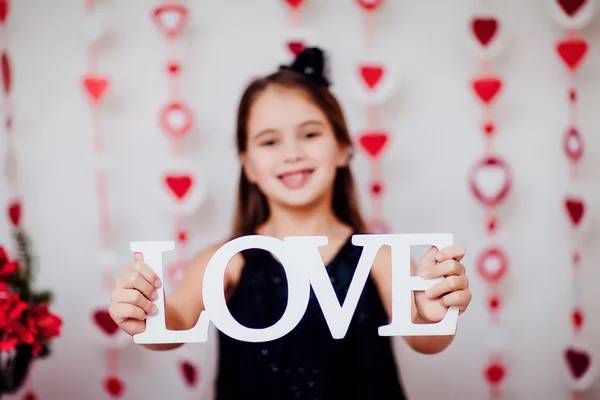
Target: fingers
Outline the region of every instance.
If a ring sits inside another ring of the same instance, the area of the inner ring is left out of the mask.
[[[450,259],[455,259],[453,260],[460,261],[464,257],[466,250],[464,246],[460,245],[454,245],[441,250],[436,254],[435,259],[439,262]]]
[[[434,246],[432,246],[422,259],[420,261],[418,267],[418,269],[423,270],[427,269],[431,266],[435,265],[436,261],[436,254],[440,251]]]
[[[150,315],[156,315],[158,311],[157,307],[146,297],[139,291],[134,289],[119,289],[121,290],[116,290],[111,293],[111,301],[115,303],[121,303],[130,304],[136,306],[140,308],[146,313]]]
[[[456,306],[461,312],[464,311],[470,302],[472,297],[472,295],[470,291],[466,289],[456,291],[443,296],[440,300],[442,304],[447,307]]]
[[[143,256],[143,254],[138,252],[137,252],[135,253],[134,254],[134,260],[137,262],[142,262],[144,261]]]
[[[140,321],[144,321],[147,315],[145,311],[141,308],[137,306],[132,304],[122,303],[117,303],[115,302],[110,305],[109,309],[109,313],[114,320],[120,322],[124,322],[129,319],[132,319]]]
[[[469,284],[468,278],[464,275],[452,275],[445,278],[440,282],[429,288],[425,292],[426,296],[431,299],[440,297],[445,294],[462,290],[468,288]]]
[[[423,278],[428,279],[452,275],[461,275],[465,273],[465,269],[463,265],[459,262],[453,259],[449,259],[433,265],[423,270],[422,274],[421,274]]]

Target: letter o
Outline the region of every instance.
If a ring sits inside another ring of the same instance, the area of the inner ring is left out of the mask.
[[[276,238],[259,235],[251,235],[237,238],[230,241],[217,250],[206,267],[202,286],[204,307],[209,318],[221,332],[237,340],[248,342],[262,342],[275,340],[288,334],[299,323],[307,309],[310,293],[310,283],[307,271],[296,267],[296,263],[290,261],[290,257],[301,257],[301,255],[288,254],[284,242]],[[272,326],[260,329],[250,328],[244,326],[234,319],[229,310],[226,301],[224,291],[224,279],[225,271],[230,260],[238,253],[244,250],[253,248],[267,250],[280,259],[285,272],[288,285],[288,297],[287,306],[281,318]]]

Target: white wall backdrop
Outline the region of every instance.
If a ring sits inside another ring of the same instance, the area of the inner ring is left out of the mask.
[[[392,141],[383,158],[386,215],[395,232],[452,232],[466,247],[474,298],[470,310],[462,317],[454,345],[441,355],[425,356],[412,353],[399,338],[397,352],[403,379],[411,399],[485,399],[489,392],[481,373],[487,357],[488,315],[485,306],[485,286],[474,271],[474,258],[485,243],[483,211],[467,190],[467,170],[485,151],[480,127],[481,109],[468,84],[482,67],[467,47],[466,26],[476,1],[388,0],[377,15],[376,44],[396,71],[397,93],[381,110],[381,124],[392,132]],[[89,311],[102,294],[99,265],[91,115],[79,81],[86,70],[86,43],[83,36],[84,1],[13,0],[8,35],[14,71],[14,129],[25,208],[24,224],[33,238],[39,269],[37,284],[57,292],[53,310],[64,318],[63,336],[54,342],[52,357],[35,365],[32,382],[41,399],[106,399],[101,383],[105,376],[104,348],[94,337]],[[547,0],[497,0],[508,44],[493,70],[505,79],[505,88],[494,108],[498,127],[497,150],[511,164],[516,180],[508,202],[501,209],[499,238],[511,256],[510,274],[503,289],[505,304],[501,318],[509,340],[506,360],[510,371],[504,386],[506,399],[569,399],[570,394],[563,377],[562,344],[570,338],[571,273],[569,241],[570,227],[561,203],[568,183],[569,169],[562,150],[562,136],[568,120],[568,74],[554,51],[554,43],[565,34],[548,13]],[[176,43],[182,55],[181,95],[194,110],[197,124],[184,149],[197,160],[211,193],[207,204],[193,217],[190,248],[195,252],[223,238],[229,231],[238,170],[233,141],[235,110],[241,91],[252,75],[266,73],[290,57],[282,45],[291,28],[286,7],[278,0],[183,1],[191,10],[190,26]],[[172,150],[158,123],[158,114],[167,99],[167,45],[149,17],[158,0],[98,1],[97,10],[103,15],[107,36],[99,50],[99,67],[113,80],[102,113],[110,169],[109,190],[114,236],[123,268],[133,259],[128,247],[131,240],[173,240],[173,218],[161,202],[157,176]],[[581,250],[587,323],[583,335],[600,357],[600,301],[595,291],[599,278],[598,219],[600,169],[600,20],[599,16],[580,34],[591,42],[590,53],[578,76],[580,128],[587,144],[579,188],[589,202],[589,224]],[[174,352],[154,353],[130,345],[120,352],[120,374],[128,385],[124,399],[159,398],[210,398],[216,342],[214,336],[207,344],[186,346]],[[357,132],[366,125],[365,106],[352,96],[349,77],[364,49],[362,13],[352,0],[309,0],[302,16],[303,27],[318,44],[330,52],[335,91],[340,97],[352,129]],[[175,364],[184,355],[202,364],[200,389],[189,394]],[[363,192],[361,199],[368,214],[368,160],[360,154],[354,165]],[[10,240],[8,223],[0,218],[0,244]],[[600,398],[599,382],[583,398]],[[0,189],[0,200],[6,205],[6,189]]]

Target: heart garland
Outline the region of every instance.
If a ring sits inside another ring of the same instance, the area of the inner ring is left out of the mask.
[[[503,302],[499,287],[509,270],[509,261],[505,250],[497,244],[496,234],[497,230],[496,210],[507,198],[511,191],[513,175],[508,163],[494,151],[494,142],[497,131],[492,112],[492,106],[497,100],[502,91],[504,84],[500,77],[492,73],[491,57],[496,55],[499,48],[497,44],[501,23],[499,18],[489,9],[480,9],[467,21],[473,45],[482,59],[482,73],[471,81],[471,88],[483,109],[484,120],[482,126],[482,131],[486,146],[486,154],[471,167],[468,174],[468,184],[472,195],[486,210],[486,234],[488,238],[488,244],[477,257],[476,265],[479,276],[488,286],[487,307],[490,314],[489,324],[492,331],[500,331],[500,312]],[[508,373],[508,368],[502,361],[503,341],[491,343],[489,359],[483,370],[483,376],[490,388],[490,398],[501,397],[501,387]]]
[[[371,213],[367,227],[370,232],[381,234],[390,233],[390,228],[384,219],[383,210],[383,203],[384,185],[380,171],[381,157],[389,143],[390,133],[380,127],[377,105],[388,96],[391,91],[391,75],[389,66],[383,61],[382,57],[375,55],[372,51],[374,47],[373,26],[376,11],[380,9],[384,0],[355,0],[364,16],[364,29],[366,56],[361,58],[355,67],[353,80],[356,84],[357,92],[367,103],[367,127],[362,133],[358,134],[355,141],[369,159],[370,163],[370,171],[369,194],[371,198]]]
[[[291,22],[292,26],[296,26],[296,27],[300,26],[301,22],[301,13],[300,15],[301,8],[305,5],[306,1],[304,0],[283,0],[286,5],[289,9],[291,13]]]
[[[194,364],[190,361],[180,361],[180,371],[182,375],[184,382],[188,388],[194,388],[198,385],[199,379],[199,368]]]
[[[578,125],[576,108],[578,104],[578,96],[575,76],[582,66],[589,51],[589,42],[578,36],[573,25],[582,25],[586,14],[591,14],[591,2],[583,0],[557,0],[557,4],[567,17],[574,20],[579,18],[579,23],[563,24],[568,28],[565,37],[557,41],[555,48],[558,57],[566,68],[570,80],[568,93],[569,115],[568,127],[563,136],[563,149],[571,170],[569,186],[573,188],[579,186],[579,170],[584,151],[584,140]],[[591,369],[593,359],[590,351],[581,348],[586,346],[581,341],[580,335],[585,323],[583,308],[581,302],[581,261],[582,255],[578,247],[579,235],[575,235],[581,228],[589,212],[585,198],[580,194],[576,194],[573,189],[568,189],[563,200],[564,210],[569,222],[572,237],[571,243],[571,267],[573,279],[574,301],[571,312],[570,321],[575,339],[580,342],[578,345],[570,344],[563,349],[565,365],[568,371],[568,381],[575,397],[591,386],[593,379]],[[564,15],[556,18],[560,23]]]
[[[98,71],[98,63],[99,51],[94,41],[86,40],[88,48],[88,71],[81,79],[81,84],[86,98],[90,105],[92,122],[92,136],[94,140],[93,152],[97,160],[105,161],[107,159],[103,141],[103,134],[100,108],[110,88],[110,81],[106,75]],[[106,308],[102,307],[92,309],[90,321],[94,334],[101,339],[107,353],[106,377],[102,386],[109,396],[116,398],[124,394],[125,386],[118,374],[118,349],[122,344],[123,333],[112,320]],[[99,234],[98,248],[102,254],[114,254],[111,243],[112,237],[108,196],[107,174],[105,162],[100,162],[95,164],[95,172],[94,176],[98,208]],[[105,293],[102,298],[107,300],[108,294],[112,289],[116,266],[116,259],[106,263],[100,262],[102,286]],[[85,0],[85,10],[84,21],[97,21],[96,0]],[[100,37],[100,33],[94,37]]]
[[[595,0],[549,0],[552,14],[556,22],[565,28],[573,30],[582,28],[592,20],[597,5]]]

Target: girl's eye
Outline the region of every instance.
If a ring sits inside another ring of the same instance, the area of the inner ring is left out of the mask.
[[[267,141],[261,142],[260,146],[271,146],[275,144],[277,142],[274,140],[269,140]]]
[[[306,134],[306,136],[307,138],[311,138],[318,137],[320,134],[317,132],[310,132]]]

